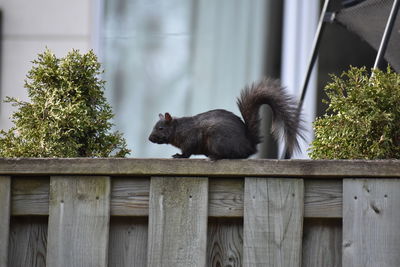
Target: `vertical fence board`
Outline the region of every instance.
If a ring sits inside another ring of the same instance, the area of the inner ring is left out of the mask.
[[[149,228],[148,253],[148,267],[169,266],[174,267],[205,266],[206,258],[207,220],[208,190],[208,178],[184,178],[152,177],[150,187]]]
[[[147,255],[148,227],[148,222],[146,218],[124,217],[111,217],[110,230],[109,253],[109,262],[108,266],[113,267],[139,267],[146,266]]]
[[[10,209],[11,181],[10,177],[6,176],[0,176],[0,267],[6,267],[8,263],[8,253],[9,233]]]
[[[229,266],[230,267],[242,267],[243,243],[243,225],[242,221],[235,220],[231,222],[232,221],[226,220],[218,220],[209,223],[208,227],[207,246],[207,262],[206,266],[211,267]]]
[[[9,251],[9,267],[46,267],[46,261],[47,233],[48,220],[48,216],[15,216],[11,218]]]
[[[304,221],[303,249],[302,266],[307,267],[342,267],[342,224],[341,219],[309,219]]]
[[[345,179],[343,183],[343,266],[350,267],[360,266],[361,267],[377,267],[400,266],[400,255],[399,251],[400,245],[400,179]]]
[[[110,177],[71,177],[55,176],[50,178],[49,226],[48,231],[47,266],[61,267],[78,266],[86,267],[95,266],[107,266],[109,225],[110,207]]]
[[[302,234],[304,203],[304,184],[302,179],[285,179],[245,178],[244,212],[244,266],[301,266],[302,242]]]

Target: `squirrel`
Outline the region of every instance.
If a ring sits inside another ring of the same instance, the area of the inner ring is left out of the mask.
[[[299,148],[298,137],[302,137],[301,131],[303,130],[301,123],[300,113],[294,100],[276,80],[266,78],[261,81],[245,87],[241,92],[240,96],[237,100],[237,104],[242,115],[243,120],[231,112],[221,109],[212,110],[189,117],[172,117],[169,113],[159,114],[159,120],[155,125],[149,137],[150,142],[161,144],[170,144],[181,149],[182,153],[178,153],[172,156],[174,158],[188,158],[192,155],[204,155],[208,157],[212,160],[225,159],[240,159],[247,158],[257,152],[257,145],[262,141],[259,132],[260,123],[259,110],[261,105],[266,104],[271,107],[273,114],[273,118],[271,130],[275,138],[279,138],[282,132],[285,139],[288,154],[291,155],[294,150]]]

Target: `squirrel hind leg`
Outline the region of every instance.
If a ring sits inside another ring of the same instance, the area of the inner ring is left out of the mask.
[[[221,159],[221,158],[216,157],[212,156],[208,156],[207,159],[209,161],[214,162]]]

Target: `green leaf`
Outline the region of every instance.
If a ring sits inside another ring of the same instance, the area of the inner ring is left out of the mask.
[[[325,115],[314,121],[315,139],[312,143],[309,155],[314,159],[385,159],[400,158],[400,104],[400,75],[394,72],[388,67],[386,71],[372,70],[373,75],[367,72],[365,68],[357,68],[351,67],[348,71],[343,73],[340,77],[332,76],[332,82],[325,87],[325,92],[329,99],[324,101],[329,105],[327,109],[331,115]]]
[[[77,50],[73,50],[62,58],[58,58],[47,48],[43,53],[38,55],[37,59],[32,61],[33,67],[28,73],[24,84],[31,102],[23,102],[13,98],[6,98],[6,101],[19,108],[12,116],[14,127],[8,131],[0,131],[0,157],[106,157],[110,156],[123,157],[131,152],[126,148],[126,141],[119,132],[110,132],[113,125],[110,121],[114,116],[111,108],[104,95],[104,82],[100,77],[102,70],[95,54],[91,51],[83,55]]]

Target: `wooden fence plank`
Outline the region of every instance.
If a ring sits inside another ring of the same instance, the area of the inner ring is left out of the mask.
[[[148,220],[144,218],[130,217],[112,217],[110,224],[109,258],[108,267],[139,267],[146,266],[147,254],[148,228]]]
[[[324,179],[322,178],[355,177],[370,178],[381,177],[398,177],[400,172],[400,160],[278,160],[258,159],[236,160],[220,160],[213,162],[202,159],[148,159],[128,158],[124,159],[118,158],[87,158],[67,159],[53,158],[51,159],[0,159],[0,175],[83,175],[138,176],[166,176],[221,177],[282,177],[313,178]]]
[[[112,178],[111,197],[111,216],[148,216],[150,182],[150,178],[130,177],[118,177]]]
[[[245,178],[244,212],[244,266],[301,266],[302,242],[303,211],[304,195],[304,187],[303,180],[299,179],[282,179]]]
[[[12,215],[25,215],[48,215],[49,203],[49,177],[14,177],[12,184],[12,209],[11,211]]]
[[[309,219],[304,222],[303,250],[302,261],[304,267],[342,267],[342,221],[339,219]]]
[[[342,180],[316,180],[312,179],[304,181],[304,217],[311,218],[342,218]]]
[[[111,200],[111,216],[148,216],[150,182],[150,178],[134,177],[112,177]],[[305,180],[304,211],[304,217],[309,218],[342,218],[342,180]],[[48,215],[49,183],[49,178],[33,177],[19,177],[13,179],[12,188],[11,215]],[[209,191],[208,212],[209,217],[243,218],[243,207],[244,179],[232,178],[213,178],[209,180]]]
[[[223,266],[236,267],[241,267],[243,258],[243,224],[241,220],[240,221],[216,220],[217,221],[210,222],[208,226],[207,247],[207,262],[206,266],[211,267],[219,267]]]
[[[110,177],[83,177],[53,176],[50,180],[50,197],[48,238],[47,257],[47,266],[61,267],[78,266],[87,267],[94,266],[99,267],[107,265],[109,227],[110,205]]]
[[[216,178],[209,180],[209,201],[208,205],[209,213],[208,215],[211,217],[232,217],[243,218],[243,205],[244,183],[244,179],[230,178]]]
[[[20,217],[12,217],[11,220],[9,254],[9,267],[46,267],[47,232],[48,220],[47,216],[22,216]]]
[[[150,196],[149,223],[148,258],[148,267],[169,266],[174,267],[205,266],[206,260],[207,217],[208,191],[208,178],[175,178],[151,177]]]
[[[354,267],[358,266],[367,267],[389,267],[400,266],[400,255],[399,251],[400,245],[400,179],[344,179],[343,185],[343,266]]]
[[[4,176],[0,176],[0,267],[8,267],[8,253],[9,233],[10,209],[11,181],[10,177]]]

